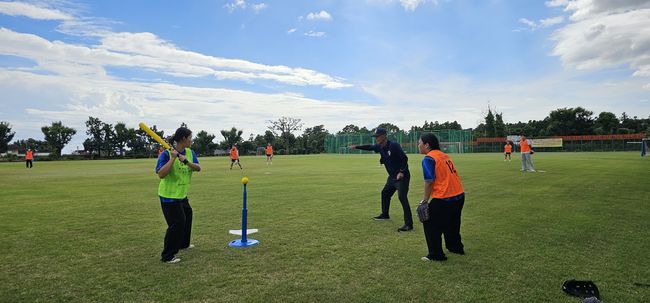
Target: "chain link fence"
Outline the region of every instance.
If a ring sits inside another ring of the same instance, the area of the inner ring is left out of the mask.
[[[434,133],[440,141],[441,145],[441,150],[446,153],[468,153],[473,152],[473,136],[471,128],[466,130],[445,130],[423,131],[418,131],[390,133],[388,137],[391,141],[399,143],[406,153],[419,153],[417,143],[422,133],[430,132]],[[376,143],[371,133],[352,133],[348,134],[328,135],[325,140],[325,149],[327,153],[334,153],[345,154],[349,153],[360,154],[373,152],[358,150],[353,150],[348,147],[352,145],[367,145]]]

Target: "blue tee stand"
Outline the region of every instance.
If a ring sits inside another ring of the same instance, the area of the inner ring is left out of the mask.
[[[229,246],[235,248],[244,248],[258,245],[260,241],[253,239],[248,239],[247,236],[247,193],[246,189],[247,185],[244,183],[243,199],[242,218],[242,238],[240,239],[234,240],[229,243]]]

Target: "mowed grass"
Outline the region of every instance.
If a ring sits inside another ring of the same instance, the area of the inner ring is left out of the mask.
[[[203,171],[194,175],[189,197],[194,210],[193,241],[196,249],[178,254],[183,262],[169,266],[158,261],[166,226],[157,196],[158,177],[154,174],[155,159],[134,160],[35,162],[34,169],[26,170],[23,163],[0,163],[0,241],[0,301],[5,302],[326,302],[577,302],[559,289],[565,279],[594,280],[606,302],[650,302],[650,289],[633,283],[650,284],[650,159],[643,159],[636,153],[537,153],[534,157],[535,166],[546,173],[521,173],[518,154],[511,162],[503,162],[500,154],[474,154],[452,155],[464,183],[467,195],[461,231],[468,255],[450,255],[446,263],[420,261],[427,252],[421,224],[416,220],[416,231],[400,235],[395,229],[403,223],[401,206],[394,196],[390,222],[374,222],[370,217],[379,214],[380,192],[387,176],[376,155],[276,156],[273,166],[266,166],[264,157],[243,157],[244,170],[228,170],[228,158],[200,158]],[[227,229],[240,229],[242,176],[249,176],[249,228],[260,228],[260,232],[250,236],[262,242],[258,247],[241,250],[229,248],[227,244],[238,236],[228,235]],[[421,155],[410,154],[412,210],[422,196]]]

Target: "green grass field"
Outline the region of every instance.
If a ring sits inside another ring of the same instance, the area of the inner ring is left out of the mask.
[[[166,226],[157,196],[158,177],[154,174],[155,159],[135,160],[36,162],[32,170],[25,169],[23,163],[1,163],[0,232],[0,302],[126,301],[134,302],[580,302],[578,298],[566,296],[560,289],[563,281],[572,278],[594,280],[606,302],[650,302],[650,287],[637,286],[633,283],[650,284],[650,159],[643,159],[636,153],[537,153],[534,157],[536,167],[547,172],[521,174],[518,154],[509,162],[503,162],[500,154],[475,154],[453,155],[467,193],[462,230],[467,256],[448,254],[449,260],[443,263],[420,261],[427,252],[421,224],[416,220],[416,231],[399,235],[396,230],[402,223],[401,206],[394,196],[390,222],[374,222],[371,217],[379,214],[379,193],[387,176],[376,155],[277,156],[272,167],[265,166],[263,157],[243,157],[244,172],[227,170],[229,162],[226,158],[200,158],[203,172],[194,175],[189,197],[194,210],[193,241],[196,249],[178,254],[183,262],[172,265],[160,263],[159,255]],[[238,237],[227,234],[227,229],[240,229],[242,187],[239,181],[244,174],[249,177],[249,228],[261,229],[251,237],[262,241],[259,247],[242,250],[228,248],[228,242]],[[422,194],[421,155],[411,155],[411,206],[414,210]]]

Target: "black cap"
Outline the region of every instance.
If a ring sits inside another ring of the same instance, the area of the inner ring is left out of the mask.
[[[386,129],[382,128],[377,128],[374,133],[373,137],[377,137],[382,135],[386,135],[387,133]]]

